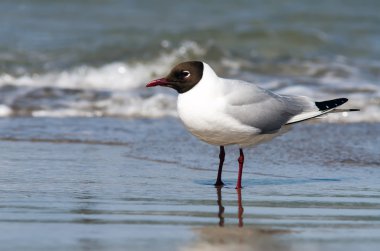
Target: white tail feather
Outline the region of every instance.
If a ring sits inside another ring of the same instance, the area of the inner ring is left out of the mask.
[[[331,109],[332,110],[318,111],[314,111],[302,113],[295,116],[290,119],[286,124],[290,124],[299,122],[311,119],[316,118],[322,115],[331,111],[333,110]]]
[[[290,124],[300,122],[311,119],[318,118],[323,118],[327,115],[324,114],[331,113],[336,113],[347,112],[360,111],[360,109],[332,109],[328,110],[320,111],[315,111],[302,113],[291,118],[286,124]]]

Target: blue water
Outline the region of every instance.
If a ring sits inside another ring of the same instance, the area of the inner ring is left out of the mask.
[[[176,63],[187,60],[203,60],[209,63],[220,76],[244,79],[281,93],[307,95],[319,100],[344,96],[350,99],[349,107],[360,107],[363,113],[353,115],[344,121],[355,122],[365,121],[370,122],[379,121],[380,37],[380,3],[376,1],[339,1],[324,0],[313,3],[306,1],[279,2],[275,1],[192,1],[182,2],[167,0],[158,2],[109,0],[105,1],[0,1],[0,116],[30,116],[37,117],[98,116],[136,118],[153,118],[165,116],[175,116],[175,94],[167,90],[144,91],[144,85],[151,79],[166,74]],[[329,121],[341,121],[336,116]]]
[[[379,173],[380,160],[378,155],[380,128],[378,124],[327,124],[295,126],[292,131],[268,143],[245,151],[246,161],[243,178],[243,189],[240,194],[236,190],[238,148],[226,147],[226,159],[223,177],[226,186],[219,191],[213,186],[216,176],[218,160],[218,149],[198,141],[189,134],[176,119],[130,120],[103,118],[2,118],[0,122],[0,231],[1,250],[81,250],[85,248],[92,250],[182,250],[186,247],[190,250],[203,250],[204,245],[220,249],[218,242],[233,246],[229,250],[236,249],[235,244],[255,248],[259,239],[265,247],[275,245],[287,250],[377,250],[380,239],[380,198]],[[264,242],[261,235],[251,233],[256,230],[275,234],[266,234]],[[239,242],[246,234],[251,234],[247,241]],[[239,233],[238,226],[243,227]]]
[[[313,4],[305,1],[280,2],[274,1],[200,1],[182,2],[167,0],[158,2],[121,0],[99,1],[27,1],[1,1],[1,53],[3,57],[8,56],[9,62],[3,66],[3,73],[15,63],[15,67],[25,66],[28,71],[32,64],[38,69],[53,66],[60,68],[71,67],[76,64],[101,64],[119,60],[128,61],[132,59],[144,62],[164,50],[159,44],[164,40],[175,46],[181,41],[189,40],[197,42],[203,47],[207,47],[209,43],[220,50],[219,57],[229,53],[236,53],[235,57],[270,59],[290,57],[295,59],[310,58],[332,58],[339,56],[355,59],[367,59],[379,60],[380,54],[379,38],[380,32],[378,25],[380,19],[378,15],[380,4],[373,0],[355,1],[323,0]],[[209,52],[211,55],[218,56],[218,53]]]

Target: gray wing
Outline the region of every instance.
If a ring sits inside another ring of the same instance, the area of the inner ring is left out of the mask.
[[[279,95],[267,90],[261,88],[253,84],[241,81],[231,80],[226,80],[225,95],[227,102],[225,109],[226,109],[226,113],[243,124],[251,126],[260,129],[262,133],[269,133],[277,131],[293,117],[306,111],[310,111],[314,109],[315,105],[309,98],[300,96],[291,96]]]

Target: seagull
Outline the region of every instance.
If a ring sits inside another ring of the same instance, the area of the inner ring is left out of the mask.
[[[238,145],[240,155],[238,159],[239,168],[236,189],[242,189],[242,178],[244,159],[243,149],[268,141],[288,131],[289,125],[319,117],[325,113],[355,111],[359,109],[338,109],[336,108],[347,102],[348,98],[339,98],[325,101],[317,102],[305,96],[281,95],[262,88],[252,83],[239,80],[220,78],[207,63],[198,61],[188,61],[176,65],[166,77],[154,80],[148,83],[145,87],[153,87],[157,86],[170,87],[178,92],[177,107],[179,117],[189,132],[204,142],[220,147],[219,160],[219,166],[215,186],[220,187],[224,185],[222,178],[222,170],[225,157],[224,147],[230,145]]]

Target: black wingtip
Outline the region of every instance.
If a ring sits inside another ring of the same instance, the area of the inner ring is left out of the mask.
[[[315,102],[315,104],[321,112],[322,111],[332,109],[337,107],[347,102],[349,100],[346,98],[337,98],[339,99],[330,100],[319,102]]]

